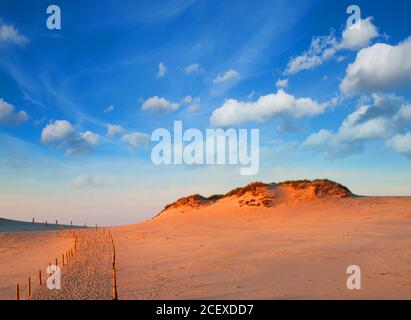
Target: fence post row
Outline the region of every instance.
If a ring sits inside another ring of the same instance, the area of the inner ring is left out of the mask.
[[[28,277],[28,281],[27,296],[29,299],[32,295],[31,278],[32,277]],[[69,256],[73,257],[74,255],[72,248],[71,248],[65,253],[66,257],[66,264],[67,264],[69,260]],[[20,300],[20,288],[19,284],[16,284],[16,300]],[[76,252],[77,250],[77,244],[78,240],[77,236],[73,232],[74,244],[74,248]],[[40,269],[38,272],[39,283],[40,287],[43,284],[42,279],[42,274]],[[64,253],[62,256],[62,261],[64,267],[65,264]],[[56,257],[55,262],[56,267],[58,264],[58,260]],[[51,264],[49,261],[49,271],[51,267]],[[33,224],[34,222],[34,217],[33,219]],[[47,226],[47,222],[46,220],[46,224]]]

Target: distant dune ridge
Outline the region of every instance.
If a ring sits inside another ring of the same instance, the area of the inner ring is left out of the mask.
[[[298,201],[307,201],[317,199],[344,198],[354,197],[354,194],[346,187],[336,182],[326,179],[318,179],[316,180],[306,180],[286,181],[278,183],[272,183],[254,182],[249,184],[244,187],[240,187],[232,190],[225,194],[218,194],[207,197],[197,194],[181,198],[173,203],[167,205],[158,216],[173,209],[185,211],[195,208],[199,208],[211,205],[223,199],[232,197],[237,199],[237,203],[239,207],[248,206],[253,207],[272,207],[281,204]]]
[[[0,218],[0,232],[16,232],[39,231],[47,231],[58,230],[64,228],[64,229],[73,228],[78,228],[80,227],[67,225],[51,223],[46,224],[44,223],[30,222],[20,221],[2,218]]]

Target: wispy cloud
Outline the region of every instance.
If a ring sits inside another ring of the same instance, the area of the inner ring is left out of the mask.
[[[158,66],[157,78],[161,78],[165,77],[168,71],[166,65],[162,62],[160,62]]]
[[[105,113],[110,113],[114,111],[115,109],[114,105],[110,105],[102,111]]]
[[[346,28],[343,32],[340,40],[337,40],[334,30],[331,30],[330,34],[326,36],[313,36],[310,47],[307,51],[300,55],[295,57],[290,60],[284,73],[287,74],[295,74],[301,71],[312,69],[321,65],[327,60],[335,56],[337,52],[344,49],[349,50],[358,50],[368,46],[372,40],[379,36],[378,28],[373,23],[372,16],[359,21],[354,25]]]
[[[107,175],[95,175],[83,174],[81,175],[80,175],[68,182],[68,186],[72,188],[106,188],[111,187],[117,184],[118,180],[118,178],[113,176]]]
[[[236,71],[232,69],[230,70],[229,70],[224,73],[219,74],[213,81],[214,85],[215,84],[225,83],[226,82],[235,80],[239,78],[240,74]]]
[[[14,26],[2,24],[1,26],[0,24],[0,47],[9,45],[13,44],[15,45],[22,46],[26,45],[29,41],[29,39],[20,33]]]
[[[134,151],[138,148],[141,147],[147,147],[150,142],[150,136],[144,133],[138,132],[132,132],[127,134],[123,135],[121,140],[127,142],[130,148]]]
[[[124,130],[124,128],[122,126],[113,124],[108,124],[107,127],[107,135],[110,137],[114,137],[118,134],[121,134]]]
[[[195,63],[193,64],[191,64],[185,67],[185,72],[190,75],[197,75],[203,73],[204,71],[200,65],[201,64]]]

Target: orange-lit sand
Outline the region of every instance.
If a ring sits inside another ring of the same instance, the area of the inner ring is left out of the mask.
[[[120,299],[411,299],[411,197],[352,197],[343,190],[326,184],[318,191],[315,186],[303,187],[299,185],[251,189],[244,193],[237,193],[221,198],[192,197],[180,200],[151,221],[112,229],[117,255],[118,294]],[[49,260],[73,245],[69,232],[57,232],[0,234],[0,299],[14,298],[15,284],[26,280],[30,274],[35,278],[38,269],[45,269]],[[97,232],[87,232],[87,254],[77,254],[70,267],[63,269],[63,279],[72,279],[71,285],[65,287],[64,294],[51,296],[44,290],[37,298],[53,298],[76,299],[89,298],[108,299],[111,267],[106,254],[108,234]],[[362,272],[362,290],[348,290],[346,268],[351,265],[359,265]],[[98,281],[99,293],[89,294],[81,279],[90,284]],[[95,250],[98,259],[85,258],[94,255],[90,250]],[[72,286],[79,281],[79,286]]]
[[[224,199],[213,205],[180,213],[178,209],[174,209],[149,222],[115,229],[114,235],[117,245],[119,298],[124,299],[381,299],[411,299],[411,198],[384,197],[378,198],[365,198],[295,201],[272,208],[254,207],[239,207],[235,198]],[[359,265],[362,271],[362,290],[349,291],[346,287],[346,268],[350,265]]]
[[[53,263],[57,257],[60,262],[61,255],[73,245],[73,240],[71,234],[67,231],[47,231],[45,232],[30,232],[8,233],[0,233],[0,299],[16,299],[16,284],[19,283],[21,290],[21,299],[26,299],[28,278],[30,275],[33,280],[33,288],[38,284],[38,271],[41,270],[44,278],[49,262]]]

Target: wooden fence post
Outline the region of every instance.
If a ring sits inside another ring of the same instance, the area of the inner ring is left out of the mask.
[[[112,282],[113,280],[112,287],[112,299],[114,300],[118,300],[117,288],[116,281],[116,270],[117,269],[113,268],[112,273]]]
[[[29,277],[28,280],[28,297],[31,297],[31,277]]]

